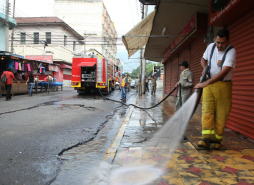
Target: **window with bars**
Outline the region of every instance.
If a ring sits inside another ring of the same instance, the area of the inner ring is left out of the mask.
[[[21,34],[21,44],[26,44],[26,34],[27,33],[23,32]]]
[[[64,35],[64,46],[68,45],[67,44],[67,37],[68,36]]]
[[[46,40],[47,44],[51,44],[51,32],[46,32]]]
[[[73,51],[77,50],[76,49],[76,43],[77,42],[73,41]]]
[[[34,44],[39,44],[39,32],[34,32]]]

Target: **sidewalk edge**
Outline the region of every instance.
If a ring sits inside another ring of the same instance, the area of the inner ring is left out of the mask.
[[[109,162],[107,163],[112,163],[113,159],[114,159],[119,146],[120,146],[121,141],[124,135],[125,131],[126,128],[129,123],[129,121],[131,117],[132,111],[133,113],[134,106],[131,106],[128,111],[118,131],[116,135],[111,144],[111,145],[106,152],[106,153],[102,159],[102,161]],[[138,94],[135,99],[134,103],[136,103],[138,96]]]

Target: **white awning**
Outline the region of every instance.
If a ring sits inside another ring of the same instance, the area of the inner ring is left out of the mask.
[[[151,31],[155,14],[155,9],[153,12],[149,14],[146,18],[139,22],[138,25],[137,25],[121,38],[128,52],[129,57],[130,57],[145,45],[147,44],[149,37],[145,37],[148,36],[150,36]],[[138,37],[141,36],[143,37]]]

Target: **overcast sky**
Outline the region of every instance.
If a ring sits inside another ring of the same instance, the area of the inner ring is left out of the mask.
[[[130,30],[141,20],[140,5],[139,0],[103,0],[106,7],[112,20],[115,24],[116,29],[119,38]],[[16,6],[15,17],[31,17],[50,16],[54,16],[53,12],[54,0],[16,0]],[[139,51],[130,58],[134,59],[128,59],[128,54],[123,44],[117,46],[118,53],[116,57],[120,59],[124,64],[124,71],[129,72],[138,67],[140,63],[139,57],[140,55]],[[0,0],[1,4],[4,4],[5,0]],[[13,0],[9,0],[12,6],[13,4]],[[153,7],[149,7],[149,11],[152,11]]]

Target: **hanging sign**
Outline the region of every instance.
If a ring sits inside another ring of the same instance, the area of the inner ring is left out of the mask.
[[[53,55],[28,55],[24,57],[27,59],[31,60],[35,60],[40,61],[51,64],[53,63]]]
[[[50,65],[49,66],[49,71],[51,71],[58,72],[59,70],[58,66]]]
[[[163,56],[164,60],[170,56],[170,54],[174,52],[188,37],[189,36],[194,32],[197,30],[197,14],[195,14],[185,27],[180,33],[178,37],[174,40],[163,54]]]
[[[233,7],[242,0],[222,0],[224,1],[218,0],[210,0],[210,17],[209,24],[211,25],[219,19],[220,19],[221,16],[225,14]]]

